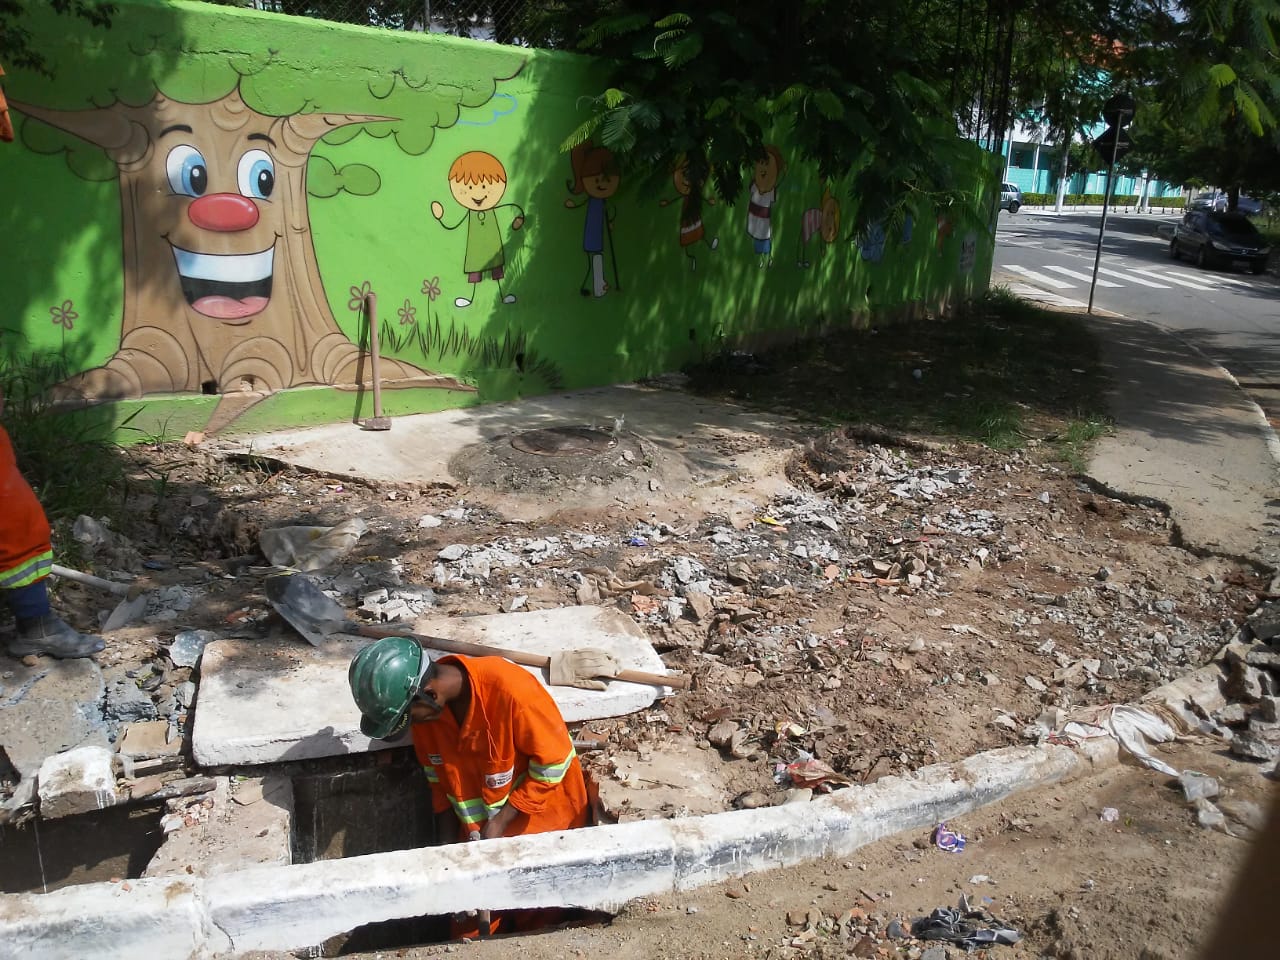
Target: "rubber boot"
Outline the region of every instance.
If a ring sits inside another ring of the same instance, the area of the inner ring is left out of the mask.
[[[37,653],[64,659],[87,657],[104,649],[105,643],[99,636],[80,634],[55,614],[50,613],[40,617],[19,620],[17,626],[17,637],[8,643],[9,653],[16,658]]]

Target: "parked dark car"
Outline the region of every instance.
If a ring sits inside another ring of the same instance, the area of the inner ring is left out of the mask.
[[[1263,237],[1247,217],[1239,213],[1227,213],[1208,210],[1189,210],[1176,230],[1170,245],[1170,254],[1176,260],[1186,254],[1201,268],[1217,266],[1247,266],[1255,275],[1264,272],[1270,251]]]

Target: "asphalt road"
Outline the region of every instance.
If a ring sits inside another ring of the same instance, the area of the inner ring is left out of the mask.
[[[1179,217],[1109,213],[1093,309],[1157,323],[1188,339],[1233,374],[1263,408],[1274,425],[1280,428],[1280,280],[1273,274],[1254,275],[1245,270],[1204,270],[1170,257],[1168,238]],[[992,285],[1006,285],[1014,292],[1067,307],[1084,307],[1088,302],[1101,213],[1046,213],[1024,210],[1014,215],[1001,211],[998,220]]]

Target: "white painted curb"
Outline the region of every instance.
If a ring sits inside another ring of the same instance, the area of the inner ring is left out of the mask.
[[[251,868],[204,880],[155,879],[71,887],[51,893],[0,896],[0,957],[46,960],[94,957],[98,960],[137,960],[138,955],[199,960],[257,950],[297,950],[372,922],[469,910],[564,906],[611,910],[634,898],[687,890],[726,879],[828,856],[841,856],[894,833],[928,827],[1029,788],[1091,771],[1115,761],[1117,748],[1110,739],[1084,743],[1077,749],[1055,746],[1005,748],[841,791],[811,802],[668,821],[642,821],[583,830],[403,851],[290,866]]]
[[[210,939],[206,934],[207,910],[201,900],[200,882],[170,878],[71,886],[51,893],[0,896],[0,959],[27,958],[34,960],[84,960],[88,958],[193,958],[211,956]]]

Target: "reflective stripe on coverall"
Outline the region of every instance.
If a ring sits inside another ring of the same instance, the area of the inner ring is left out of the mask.
[[[0,425],[0,590],[14,589],[28,585],[48,575],[52,562],[49,525],[44,512],[31,487],[19,472],[11,442],[6,431]]]

